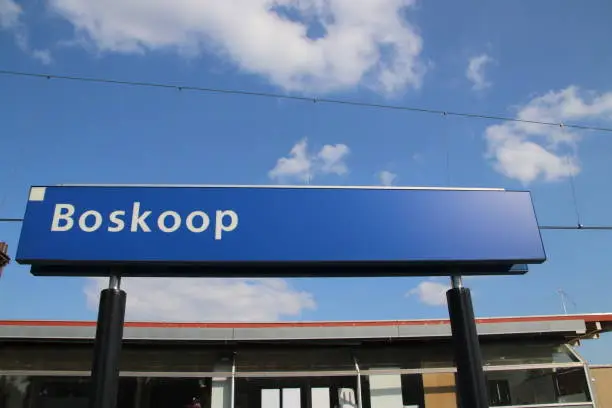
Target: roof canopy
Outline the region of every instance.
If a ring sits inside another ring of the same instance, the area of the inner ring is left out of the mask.
[[[364,321],[245,323],[213,323],[125,322],[124,338],[126,342],[140,341],[239,342],[249,342],[357,340],[375,341],[380,340],[417,340],[448,338],[452,335],[448,319],[431,319],[425,320]],[[480,337],[551,337],[562,338],[569,342],[575,342],[587,338],[597,338],[602,333],[612,330],[612,314],[586,314],[584,315],[562,315],[484,318],[477,319],[477,327]],[[92,341],[95,336],[95,322],[81,321],[25,321],[6,320],[0,322],[0,340],[24,340],[53,341],[57,340]]]

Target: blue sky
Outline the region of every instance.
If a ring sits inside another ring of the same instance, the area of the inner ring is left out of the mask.
[[[342,0],[201,2],[152,0],[144,10],[138,1],[112,0],[102,10],[83,0],[0,1],[0,69],[168,83],[348,99],[612,127],[612,27],[609,23],[612,6],[607,0],[593,0],[587,6],[567,0],[555,1],[472,2],[380,0],[358,5]],[[577,221],[568,175],[574,174],[579,215],[584,225],[612,225],[611,134],[396,111],[260,98],[28,78],[0,75],[0,112],[3,179],[0,191],[0,217],[22,217],[30,184],[81,183],[163,183],[262,184],[284,182],[303,183],[308,174],[312,184],[451,186],[526,188],[532,191],[540,223],[551,225],[575,225]],[[297,320],[388,319],[446,317],[446,307],[438,303],[446,280],[382,279],[311,279],[260,281],[126,281],[129,300],[128,318],[171,320]],[[570,313],[612,312],[608,299],[611,234],[605,231],[545,231],[543,236],[549,259],[545,265],[533,267],[527,276],[470,279],[477,314],[483,316],[553,314],[562,312],[558,288],[568,292]],[[31,277],[27,268],[11,264],[0,279],[0,318],[95,319],[96,294],[103,283],[96,280]],[[585,344],[580,350],[593,361],[612,363],[611,336]],[[12,255],[16,249],[20,225],[0,223],[0,239],[8,241]]]

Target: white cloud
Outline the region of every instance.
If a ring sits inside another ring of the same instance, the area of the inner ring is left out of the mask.
[[[342,175],[347,173],[348,169],[344,161],[345,156],[349,154],[349,147],[343,144],[339,144],[335,145],[325,145],[316,156],[321,161],[321,172],[327,174],[333,174]]]
[[[298,180],[301,182],[311,182],[317,174],[330,174],[343,175],[347,173],[348,169],[344,161],[350,150],[347,145],[342,144],[330,145],[324,145],[318,153],[313,155],[308,152],[307,140],[303,139],[293,146],[288,157],[283,157],[277,160],[275,167],[268,172],[269,177],[280,181],[293,180]]]
[[[15,40],[17,45],[24,53],[29,55],[40,62],[45,65],[49,65],[52,61],[52,59],[50,51],[46,49],[35,49],[31,48],[28,35],[23,25],[15,30]]]
[[[11,31],[14,33],[15,41],[18,47],[25,53],[38,60],[42,63],[46,65],[50,64],[52,60],[51,55],[49,50],[32,49],[30,45],[27,31],[21,19],[23,14],[23,10],[20,5],[19,5],[12,0],[0,0],[0,29]]]
[[[440,283],[432,280],[428,280],[422,282],[407,293],[407,296],[416,296],[419,300],[422,303],[429,306],[442,306],[446,304],[446,292],[450,289],[450,285]]]
[[[516,122],[507,122],[500,125],[489,126],[484,133],[487,143],[487,157],[492,160],[496,170],[507,177],[515,179],[527,184],[541,178],[546,181],[552,181],[580,173],[580,168],[576,155],[576,147],[581,135],[574,130],[563,127],[558,127]],[[593,92],[582,92],[574,85],[559,91],[552,91],[534,98],[525,105],[519,108],[516,117],[521,120],[560,123],[579,120],[598,121],[612,120],[612,92],[597,94]]]
[[[468,67],[466,71],[466,75],[467,79],[473,83],[473,90],[482,90],[491,86],[490,82],[486,80],[485,75],[485,68],[487,64],[493,62],[493,59],[489,56],[485,54],[481,54],[481,55],[470,58],[468,63]]]
[[[0,0],[0,28],[4,29],[8,29],[15,28],[19,23],[22,12],[22,8],[16,3],[12,0]]]
[[[381,184],[385,186],[392,186],[397,177],[397,174],[385,170],[378,173],[378,177],[380,181]]]
[[[103,2],[84,0],[49,0],[51,7],[73,25],[78,36],[87,39],[100,50],[113,52],[132,53],[169,49],[193,55],[208,51],[231,61],[246,72],[264,76],[273,83],[291,91],[332,91],[345,89],[364,84],[386,93],[393,93],[409,87],[420,87],[426,64],[421,63],[422,39],[413,25],[406,21],[404,11],[414,5],[415,0],[235,0],[213,1],[178,0],[110,0]]]
[[[52,59],[50,51],[45,49],[43,50],[38,49],[34,49],[33,51],[32,49],[30,55],[34,58],[41,62],[43,65],[47,65],[51,64],[53,60]]]
[[[284,279],[240,279],[186,278],[182,279],[164,278],[123,278],[122,287],[127,293],[126,320],[155,321],[273,321],[278,320],[283,316],[299,316],[303,310],[313,309],[317,306],[311,293],[298,291],[290,287]],[[93,310],[97,310],[100,291],[108,285],[108,278],[89,278],[84,289],[88,307]]]
[[[273,179],[286,177],[291,178],[296,178],[306,182],[310,179],[312,163],[307,151],[307,142],[305,138],[295,145],[291,149],[288,157],[283,157],[278,160],[276,165],[269,173],[269,177]]]

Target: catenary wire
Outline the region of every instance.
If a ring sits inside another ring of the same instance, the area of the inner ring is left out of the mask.
[[[560,225],[544,225],[539,227],[540,230],[612,230],[612,226],[600,225],[586,226],[588,225],[566,225],[568,226]]]
[[[346,100],[290,95],[277,93],[203,87],[188,85],[175,85],[167,83],[161,83],[100,78],[37,73],[7,70],[0,70],[0,75],[29,77],[109,84],[129,86],[149,87],[165,89],[172,89],[182,91],[190,91],[237,95],[273,98],[308,102],[323,103],[361,107],[407,111],[411,112],[453,116],[467,118],[493,120],[569,128],[581,130],[608,132],[612,133],[612,128],[600,127],[586,125],[530,120],[495,115],[450,111],[417,107],[372,103],[353,100]]]
[[[612,132],[612,128],[598,127],[585,125],[529,120],[493,115],[448,111],[444,110],[394,105],[380,104],[356,101],[290,95],[274,93],[203,87],[188,85],[176,85],[165,83],[119,80],[112,79],[36,73],[6,70],[0,70],[0,75],[29,77],[109,84],[170,89],[214,93],[282,99],[308,102],[336,104],[383,109],[400,110],[421,113],[426,113],[447,116],[453,116],[476,119],[484,119],[552,126],[595,131]],[[542,230],[612,230],[612,226],[597,225],[593,226],[586,226],[579,223],[575,225],[550,225],[538,226]],[[0,218],[0,222],[22,222],[23,218]]]
[[[541,230],[612,230],[612,226],[598,225],[589,226],[581,225],[542,225],[538,227]],[[24,218],[0,218],[0,222],[17,222],[15,223],[23,222]]]

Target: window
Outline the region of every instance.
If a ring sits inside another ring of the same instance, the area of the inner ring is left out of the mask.
[[[451,341],[438,341],[440,342],[414,343],[402,346],[376,347],[361,347],[354,351],[362,370],[394,367],[403,369],[428,368],[446,368],[455,367],[454,347]],[[580,362],[563,344],[540,341],[515,341],[511,343],[506,341],[489,341],[481,342],[481,349],[483,364],[489,366],[528,364],[578,363]]]
[[[509,381],[504,379],[499,379],[495,380],[489,380],[487,381],[489,400],[489,405],[493,406],[497,406],[512,405],[510,393],[510,388]]]
[[[414,406],[423,407],[425,406],[424,399],[424,389],[422,375],[418,374],[412,374],[408,375],[401,375],[402,392],[403,406]]]
[[[296,408],[314,408],[337,407],[341,405],[343,399],[356,404],[357,398],[357,378],[353,376],[349,377],[332,376],[330,377],[286,377],[258,378],[252,377],[236,378],[235,399],[235,408],[265,408],[269,407]],[[369,404],[364,401],[363,407],[368,408]]]
[[[30,391],[31,383],[31,378],[26,376],[0,376],[0,408],[11,408],[15,407],[20,408],[26,405],[27,396]]]
[[[354,361],[349,348],[343,347],[287,347],[279,346],[274,348],[264,347],[243,348],[238,350],[236,354],[236,372],[272,372],[276,371],[281,372],[301,372],[342,370],[356,372]]]
[[[0,376],[0,408],[24,408],[28,407],[45,408],[87,408],[90,394],[90,377],[54,377],[32,376]],[[119,382],[117,401],[117,408],[133,408],[136,389],[136,378],[121,378]]]
[[[453,366],[453,350],[452,343],[448,342],[436,342],[416,343],[399,346],[375,347],[363,346],[353,351],[358,361],[361,370],[370,370],[395,368],[402,369],[437,368]]]
[[[220,348],[214,349],[207,349],[194,346],[182,345],[178,354],[176,347],[159,345],[151,346],[128,344],[123,347],[121,354],[120,371],[183,372],[210,372],[222,353]],[[71,344],[9,344],[0,348],[0,366],[5,370],[39,370],[90,371],[93,352],[93,345],[79,345]]]
[[[157,408],[178,407],[180,408],[189,407],[192,401],[199,401],[202,407],[206,407],[210,406],[210,379],[184,378],[156,378],[150,380],[147,388],[147,404],[140,404],[144,407],[151,408]]]
[[[589,393],[585,372],[582,367],[567,369],[555,369],[495,371],[486,373],[490,406],[495,407],[501,406],[562,403],[591,402],[591,397]]]
[[[540,342],[516,342],[512,343],[502,342],[483,343],[481,348],[483,364],[487,366],[523,364],[539,364],[570,363],[579,362],[574,355],[570,354],[568,350],[562,345],[556,343]]]
[[[43,408],[70,408],[87,407],[91,390],[91,382],[89,377],[31,377],[36,383],[37,394],[31,396],[36,400],[35,406]],[[136,378],[121,378],[118,385],[117,408],[132,408],[134,405],[134,397],[136,389]]]

